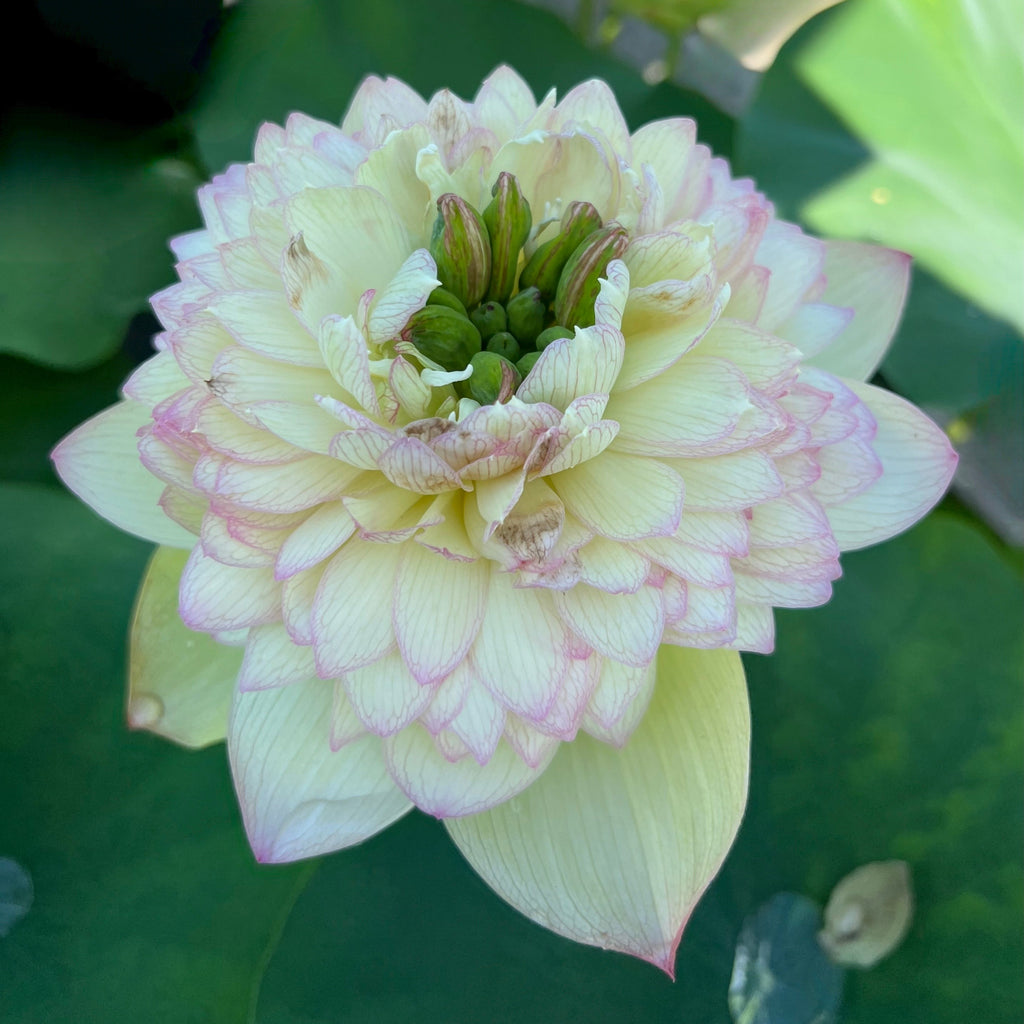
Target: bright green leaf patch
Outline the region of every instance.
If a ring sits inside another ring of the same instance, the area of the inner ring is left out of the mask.
[[[5,525],[0,553],[0,629],[4,683],[4,739],[0,749],[0,852],[17,860],[31,875],[36,897],[29,912],[0,944],[0,1016],[6,1024],[71,1021],[77,1024],[114,1024],[118,1022],[232,1024],[245,1023],[264,957],[309,866],[265,868],[255,864],[242,832],[223,747],[189,753],[151,736],[127,731],[123,718],[125,634],[134,593],[148,553],[147,545],[116,532],[75,501],[43,487],[8,485],[0,493],[0,519]]]
[[[758,175],[761,154],[801,182],[809,182],[845,145],[820,115],[807,116],[819,104],[867,149],[866,159],[821,190],[797,186],[800,214],[816,231],[841,237],[864,238],[909,251],[949,287],[1024,330],[1024,297],[1019,278],[1024,256],[1024,190],[1024,141],[1020,129],[1024,108],[1024,72],[1017,49],[1024,26],[1016,0],[994,0],[984,4],[922,0],[863,0],[843,5],[801,37],[803,42],[783,52],[797,79],[815,98],[813,106],[787,102],[787,92],[773,87],[770,79],[788,72],[772,69],[761,98],[744,121],[744,155]],[[769,180],[759,181],[775,199]]]
[[[133,315],[146,308],[149,295],[174,282],[173,259],[167,247],[168,237],[200,226],[194,193],[199,182],[192,167],[177,156],[177,140],[171,137],[129,136],[91,123],[74,124],[41,111],[23,110],[7,121],[0,165],[0,348],[46,365],[72,369],[93,365],[115,352]]]

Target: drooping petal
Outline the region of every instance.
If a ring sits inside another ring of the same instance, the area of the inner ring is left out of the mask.
[[[52,453],[55,469],[66,486],[100,515],[125,531],[155,543],[177,548],[191,548],[197,539],[167,516],[159,503],[165,484],[140,463],[136,432],[151,422],[150,410],[140,402],[128,400],[118,403],[93,417],[62,440]]]
[[[330,744],[333,686],[329,681],[317,680],[278,689],[235,694],[227,747],[248,839],[258,860],[277,864],[331,852],[363,841],[401,817],[412,806],[393,784],[385,769],[379,739],[370,735],[333,751]]]
[[[226,737],[232,692],[242,660],[242,650],[221,645],[207,635],[191,631],[182,622],[178,613],[179,580],[189,553],[161,546],[153,554],[140,587],[133,616],[130,638],[127,720],[130,727],[145,729],[189,747],[203,747]]]
[[[868,489],[826,510],[834,535],[842,550],[856,549],[882,541],[906,529],[925,515],[940,499],[945,492],[956,468],[957,456],[945,434],[918,409],[898,396],[879,388],[846,379],[845,384],[863,401],[876,420],[878,429],[871,447],[882,462],[882,474]]]
[[[485,813],[447,822],[448,831],[475,870],[506,900],[536,922],[574,940],[639,956],[673,974],[676,947],[689,914],[720,866],[738,828],[746,797],[749,724],[745,683],[738,653],[663,649],[659,658],[659,684],[644,720],[622,751],[583,737],[563,746],[543,776],[521,795]]]

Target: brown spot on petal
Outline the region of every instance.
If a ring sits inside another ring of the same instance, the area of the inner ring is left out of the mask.
[[[403,428],[406,436],[415,437],[427,443],[455,428],[456,424],[453,421],[436,417],[432,417],[411,422]]]
[[[496,529],[494,537],[508,548],[520,561],[530,563],[543,562],[557,541],[564,522],[564,509],[559,505],[544,505],[525,515],[511,515]]]
[[[284,253],[281,270],[288,300],[292,308],[299,308],[303,294],[311,284],[326,282],[328,274],[325,264],[309,250],[304,240],[303,234],[300,232],[291,239]]]

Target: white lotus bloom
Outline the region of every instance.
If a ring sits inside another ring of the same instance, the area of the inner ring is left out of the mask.
[[[426,102],[399,81],[366,80],[339,128],[299,114],[259,130],[253,163],[233,166],[198,193],[206,229],[172,241],[181,280],[152,300],[166,332],[124,387],[124,399],[65,438],[53,456],[65,484],[117,526],[160,544],[142,589],[133,635],[131,721],[191,745],[226,737],[246,829],[258,859],[277,862],[324,853],[368,838],[415,806],[441,818],[482,877],[523,912],[565,936],[643,956],[670,972],[681,927],[728,850],[745,804],[749,723],[739,650],[771,651],[774,609],[827,602],[841,551],[881,541],[917,521],[944,493],[956,460],[943,434],[911,404],[863,382],[879,363],[900,317],[909,269],[906,255],[855,243],[822,242],[775,218],[771,204],[697,142],[691,120],[656,121],[631,134],[607,86],[595,80],[539,104],[512,70],[498,69],[469,104],[444,91]]]

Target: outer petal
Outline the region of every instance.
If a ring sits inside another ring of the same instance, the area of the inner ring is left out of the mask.
[[[536,922],[571,939],[640,956],[672,974],[676,947],[690,913],[722,862],[738,827],[746,798],[749,738],[747,696],[738,654],[662,648],[659,663],[659,683],[647,715],[627,745],[619,751],[583,736],[562,747],[544,776],[521,795],[485,813],[446,823],[451,835],[473,867],[505,899]]]
[[[831,240],[826,242],[824,272],[829,282],[819,301],[835,306],[855,309],[853,319],[830,346],[806,362],[838,375],[863,380],[870,378],[881,362],[901,318],[909,281],[910,257],[902,252],[862,243]]]
[[[192,632],[182,622],[178,613],[179,580],[189,553],[163,546],[155,551],[147,568],[137,597],[130,634],[128,722],[132,728],[143,728],[189,747],[202,747],[222,740],[226,736],[232,691],[244,654],[240,648],[223,646],[205,634]]]
[[[197,539],[168,517],[158,503],[165,485],[140,463],[135,431],[151,422],[150,410],[138,401],[121,401],[90,419],[61,441],[52,454],[57,473],[68,488],[103,517],[121,529],[152,542],[178,548],[191,548]]]
[[[379,739],[369,736],[349,743],[336,752],[329,747],[334,686],[328,681],[316,680],[279,689],[235,694],[227,748],[249,842],[259,862],[285,862],[318,855],[359,843],[389,825],[412,806],[391,782],[385,770]]]
[[[889,538],[906,529],[925,515],[945,493],[957,464],[957,456],[945,434],[916,407],[885,390],[846,379],[845,383],[863,401],[875,418],[878,428],[872,447],[882,463],[882,474],[872,486],[848,500],[827,509],[828,519],[841,550],[861,548]]]

